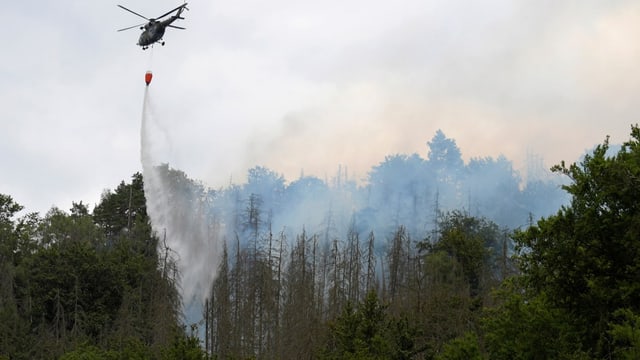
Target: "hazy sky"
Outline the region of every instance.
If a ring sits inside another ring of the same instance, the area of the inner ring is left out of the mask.
[[[0,58],[0,193],[8,194],[30,211],[46,212],[53,204],[67,211],[73,200],[95,205],[104,189],[111,188],[140,170],[140,130],[145,70],[155,72],[150,92],[166,137],[164,155],[170,165],[211,186],[243,181],[248,167],[264,165],[293,180],[301,173],[330,177],[341,164],[359,179],[388,154],[417,152],[426,158],[427,144],[438,128],[456,141],[465,158],[505,155],[521,168],[528,151],[543,156],[547,167],[562,160],[572,161],[610,134],[613,142],[624,142],[640,114],[640,1],[386,0],[276,0],[192,1],[180,24],[186,31],[169,29],[165,36],[166,46],[144,51],[135,45],[140,30],[115,31],[143,20],[116,7],[117,2],[68,0],[50,1],[21,0],[5,3]],[[175,0],[128,0],[120,4],[153,18],[181,4]]]

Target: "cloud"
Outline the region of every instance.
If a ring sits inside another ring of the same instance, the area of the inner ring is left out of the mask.
[[[182,24],[188,31],[167,31],[166,45],[145,53],[135,46],[137,30],[119,33],[115,29],[135,24],[139,19],[109,3],[83,3],[64,1],[56,3],[12,2],[6,9],[8,30],[0,34],[4,49],[0,64],[0,120],[5,131],[0,137],[6,155],[1,159],[3,189],[36,189],[42,182],[26,180],[28,174],[42,174],[50,188],[67,195],[63,200],[44,191],[22,191],[17,201],[39,210],[68,199],[96,202],[103,187],[111,187],[140,169],[138,140],[144,72],[151,67],[154,73],[153,91],[174,143],[170,156],[173,166],[215,187],[243,177],[247,167],[263,164],[294,179],[301,171],[322,177],[342,163],[361,176],[388,153],[425,153],[425,143],[438,128],[456,140],[466,157],[504,154],[519,166],[527,149],[542,155],[549,164],[573,159],[609,134],[614,142],[626,140],[630,124],[637,122],[638,64],[639,5],[632,1],[523,1],[492,0],[483,2],[421,0],[387,1],[307,2],[278,0],[267,3],[253,0],[212,4],[193,0]],[[124,5],[140,13],[154,16],[176,6],[175,1],[148,2],[131,0]]]

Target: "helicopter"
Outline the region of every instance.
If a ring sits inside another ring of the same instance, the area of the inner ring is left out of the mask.
[[[138,27],[143,31],[139,38],[137,45],[141,46],[144,51],[152,45],[158,42],[163,46],[164,46],[163,36],[167,27],[184,30],[185,28],[173,25],[171,24],[178,19],[185,19],[180,15],[185,9],[190,10],[186,7],[187,3],[185,3],[166,13],[156,18],[148,18],[137,13],[121,5],[116,5],[119,7],[144,19],[148,21],[148,22],[117,30],[119,31],[123,31]],[[165,20],[159,20],[176,11],[177,13]]]

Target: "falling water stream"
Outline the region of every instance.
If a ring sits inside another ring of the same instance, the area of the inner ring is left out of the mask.
[[[149,85],[145,89],[141,126],[141,155],[147,211],[153,230],[160,240],[158,249],[161,260],[168,257],[174,260],[177,268],[161,269],[172,274],[178,281],[185,309],[186,320],[190,323],[198,320],[200,306],[207,295],[217,267],[219,254],[215,236],[211,236],[207,223],[188,188],[175,188],[181,186],[170,181],[171,174],[166,164],[171,152],[171,140],[169,128],[157,117]],[[160,266],[167,266],[161,262]]]

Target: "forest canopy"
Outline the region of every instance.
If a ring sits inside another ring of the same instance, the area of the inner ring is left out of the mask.
[[[157,169],[171,179],[169,196],[187,236],[194,219],[205,222],[209,241],[219,243],[214,279],[205,290],[201,315],[196,319],[184,318],[184,287],[204,267],[172,246],[163,232],[153,231],[147,212],[142,174],[134,174],[129,183],[121,182],[113,191],[107,190],[93,210],[79,201],[67,212],[54,207],[44,215],[28,213],[9,195],[0,193],[0,358],[21,359],[43,358],[240,359],[487,359],[590,358],[631,359],[640,355],[640,259],[640,130],[634,125],[630,139],[613,155],[607,140],[578,163],[553,166],[555,174],[566,178],[565,184],[550,176],[523,181],[506,158],[479,158],[464,162],[454,141],[439,131],[430,142],[426,159],[418,155],[392,155],[372,168],[364,185],[354,182],[342,168],[331,181],[305,175],[289,183],[278,173],[260,166],[249,170],[246,183],[212,190],[165,164]],[[195,246],[191,251],[211,254]],[[194,244],[185,236],[184,247]]]

